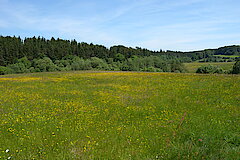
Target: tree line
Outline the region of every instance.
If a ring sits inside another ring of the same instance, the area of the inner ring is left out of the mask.
[[[240,46],[229,46],[223,47],[216,49],[209,49],[198,51],[188,52],[172,51],[168,50],[164,51],[160,49],[159,51],[152,51],[144,48],[136,47],[136,48],[121,46],[123,45],[113,46],[109,48],[109,49],[102,45],[95,45],[91,43],[80,42],[80,43],[75,40],[65,40],[57,38],[46,39],[42,37],[36,37],[21,39],[20,37],[0,36],[0,65],[3,66],[15,63],[18,59],[26,56],[30,60],[37,58],[41,58],[46,56],[53,60],[58,60],[68,55],[75,55],[80,57],[84,59],[88,59],[92,57],[97,57],[103,59],[112,58],[119,53],[123,54],[125,58],[129,58],[134,55],[142,57],[145,56],[163,56],[168,59],[176,58],[182,62],[189,62],[209,57],[216,54],[221,55],[240,55]]]
[[[136,71],[167,72],[185,72],[184,66],[181,64],[184,62],[190,62],[208,58],[216,54],[236,55],[240,55],[240,46],[230,46],[217,49],[210,49],[199,51],[187,52],[171,51],[169,50],[165,51],[161,50],[157,51],[153,51],[143,48],[138,47],[134,48],[121,45],[113,46],[109,48],[102,45],[92,44],[93,43],[78,42],[75,40],[65,40],[58,38],[46,39],[42,37],[36,37],[21,39],[20,37],[0,36],[0,74],[34,72],[72,70],[87,70],[91,69],[108,70]]]
[[[36,58],[31,61],[26,57],[21,58],[17,59],[16,63],[5,66],[0,66],[0,74],[24,73],[39,72],[67,71],[76,70],[99,70],[122,71],[134,71],[157,72],[185,72],[184,65],[178,61],[174,60],[165,60],[160,57],[154,56],[143,57],[133,56],[130,58],[125,59],[124,55],[120,54],[116,54],[114,58],[108,58],[107,60],[96,57],[92,57],[88,59],[84,59],[74,55],[70,55],[66,56],[59,60],[54,61],[48,57]]]

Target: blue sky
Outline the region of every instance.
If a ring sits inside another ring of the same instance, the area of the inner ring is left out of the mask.
[[[208,48],[215,48],[228,45],[240,44],[240,1],[238,0],[0,0],[0,35],[7,36],[22,36],[20,38],[36,36],[42,36],[48,39],[52,37],[66,39],[75,39],[80,42],[84,42],[104,45],[108,47],[115,45],[123,45],[133,47],[137,46],[154,50],[178,50],[183,51],[198,50]]]

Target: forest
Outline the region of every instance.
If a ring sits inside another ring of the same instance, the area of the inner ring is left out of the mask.
[[[165,72],[187,72],[182,63],[197,61],[202,62],[230,62],[239,60],[240,50],[240,46],[228,46],[215,49],[207,49],[199,51],[185,52],[165,50],[153,51],[139,47],[131,48],[133,47],[126,47],[122,45],[113,46],[109,48],[102,45],[82,42],[78,42],[75,40],[65,40],[58,38],[56,39],[52,37],[50,40],[42,37],[36,37],[21,39],[20,37],[0,36],[0,74],[21,73],[55,71],[86,70],[96,70],[131,71]],[[225,55],[227,56],[220,56]]]

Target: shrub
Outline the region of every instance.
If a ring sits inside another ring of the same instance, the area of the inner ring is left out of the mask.
[[[24,63],[17,63],[9,65],[8,64],[8,69],[9,67],[12,71],[13,69],[13,73],[28,73],[29,71],[27,67],[26,67]]]
[[[72,70],[84,70],[85,66],[84,68],[85,64],[85,63],[83,59],[76,59],[76,60],[72,62],[71,67]]]
[[[0,75],[3,75],[13,73],[13,70],[7,67],[1,66],[0,67]]]
[[[42,72],[51,71],[49,72],[55,71],[57,70],[57,66],[53,63],[51,59],[47,57],[45,57],[42,59],[34,60],[34,67],[36,72]]]
[[[159,68],[156,68],[156,72],[163,72],[163,70]]]
[[[24,64],[25,68],[27,68],[27,69],[31,67],[31,61],[29,61],[27,57],[25,57],[18,59],[17,62],[20,63]]]
[[[90,60],[91,67],[94,68],[98,69],[107,70],[109,69],[108,65],[104,60],[97,57],[92,57]]]
[[[156,72],[156,68],[155,68],[151,66],[152,67],[149,67],[145,68],[145,71],[148,72]]]
[[[206,65],[208,66],[202,66],[197,69],[196,73],[202,73],[206,74],[213,73],[223,73],[223,69],[216,66],[210,65]]]
[[[234,64],[232,72],[234,74],[240,74],[240,60],[239,60]]]
[[[126,62],[124,64],[123,62],[120,68],[122,71],[129,71],[129,67]]]
[[[118,61],[123,62],[125,60],[125,56],[123,54],[119,53],[114,56],[114,61],[117,62]]]
[[[223,74],[224,72],[224,70],[223,69],[218,67],[214,73]]]
[[[182,73],[180,72],[185,72],[186,69],[185,68],[183,64],[179,62],[173,62],[171,65],[171,72]]]

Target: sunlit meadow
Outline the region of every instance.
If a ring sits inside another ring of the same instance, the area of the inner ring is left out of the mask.
[[[61,73],[41,73],[1,76],[0,81],[0,159],[124,159],[227,159],[239,159],[240,153],[240,76],[226,75],[206,75],[188,74],[154,73],[112,72],[63,72]]]

